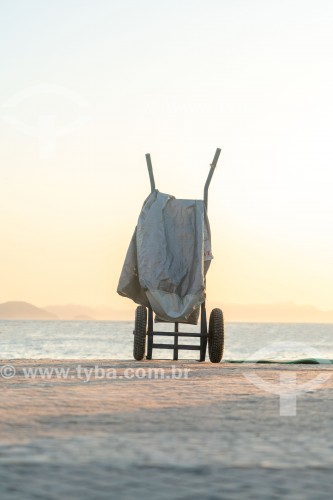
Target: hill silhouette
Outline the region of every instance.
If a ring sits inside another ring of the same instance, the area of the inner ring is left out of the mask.
[[[278,323],[283,322],[294,323],[333,323],[333,310],[324,311],[310,305],[301,305],[289,302],[270,304],[233,304],[212,302],[208,301],[207,306],[208,312],[215,307],[221,307],[225,318],[225,322],[265,322]],[[119,310],[107,307],[92,307],[70,304],[49,306],[42,308],[37,307],[27,302],[19,301],[12,301],[0,304],[0,319],[9,319],[18,320],[22,319],[41,320],[105,320],[118,321],[125,320],[133,321],[136,305],[129,302],[125,305],[124,309]]]
[[[94,321],[94,318],[91,317],[87,315],[83,314],[82,315],[78,315],[72,318],[73,321]]]
[[[27,302],[21,301],[8,301],[10,302],[0,303],[0,319],[28,320],[53,320],[58,319],[57,316],[43,309],[37,307]]]
[[[55,315],[62,320],[90,320],[99,319],[99,315],[96,315],[96,311],[89,307],[73,304],[69,304],[65,305],[55,305],[45,306],[43,309],[48,312]]]

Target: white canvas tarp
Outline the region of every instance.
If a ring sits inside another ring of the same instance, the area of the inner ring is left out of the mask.
[[[135,230],[126,255],[117,290],[119,294],[147,307],[151,305],[159,321],[197,323],[200,305],[205,299],[205,276],[212,258],[209,224],[203,200],[194,200],[178,199],[155,190],[150,195],[145,201]]]

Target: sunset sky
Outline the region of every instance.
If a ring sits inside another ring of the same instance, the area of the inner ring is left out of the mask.
[[[150,190],[144,154],[151,153],[157,189],[184,198],[200,198],[216,147],[223,149],[209,192],[209,211],[214,259],[207,279],[209,301],[220,303],[261,304],[290,301],[333,310],[333,145],[333,3],[329,0],[193,0],[189,1],[69,0],[14,0],[1,3],[0,160],[0,301],[23,300],[39,306],[70,303],[131,309],[131,302],[118,296],[115,291],[125,254],[143,202]]]

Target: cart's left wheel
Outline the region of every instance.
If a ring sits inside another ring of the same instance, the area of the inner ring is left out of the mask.
[[[222,360],[224,345],[224,326],[222,310],[215,307],[210,314],[209,327],[208,344],[209,356],[211,363],[218,363]]]
[[[134,341],[133,353],[134,359],[139,361],[143,359],[145,355],[146,338],[147,328],[147,309],[143,306],[138,306],[136,310],[135,318]]]

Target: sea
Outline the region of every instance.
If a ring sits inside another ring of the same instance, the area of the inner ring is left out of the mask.
[[[133,359],[133,321],[66,321],[0,320],[0,360],[19,359],[104,359],[127,360]],[[267,361],[292,362],[298,360],[307,360],[320,363],[333,359],[333,324],[267,323],[225,323],[224,361]],[[154,359],[172,359],[172,351],[154,349]],[[179,351],[179,359],[198,359],[198,351]],[[180,324],[180,330],[186,332],[198,332],[200,327]],[[156,330],[172,330],[173,324],[156,324]],[[183,338],[181,344],[198,342],[197,338],[191,339]],[[170,343],[170,337],[159,337],[158,342]]]

